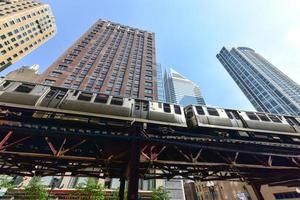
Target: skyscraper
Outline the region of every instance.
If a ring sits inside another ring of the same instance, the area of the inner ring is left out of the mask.
[[[223,47],[217,57],[222,64],[250,101],[257,111],[266,112],[279,114],[300,115],[300,86],[260,55],[250,48],[244,47],[233,48],[230,50],[224,47]]]
[[[166,101],[169,102],[179,104],[185,106],[189,104],[205,104],[205,102],[202,96],[199,86],[198,86],[190,80],[186,78],[171,68],[169,72],[166,71],[164,77],[165,92],[166,96]]]
[[[34,0],[0,0],[0,67],[0,71],[4,70],[8,66],[17,61],[48,40],[55,35],[56,31],[55,19],[48,4],[41,3]]]
[[[150,99],[157,100],[156,71],[155,33],[150,32],[108,21],[103,20],[99,20],[84,34],[60,57],[46,70],[39,82],[46,84],[58,86],[62,86],[75,89],[81,89],[93,92],[99,92],[108,94],[126,96],[128,97]]]
[[[170,71],[166,70],[164,76],[164,82],[165,96],[166,102],[169,102],[185,106],[191,104],[206,104],[201,94],[199,86],[194,83],[177,72],[174,69],[170,68]],[[169,180],[165,180],[165,187],[167,191],[169,191],[170,196],[172,200],[178,200],[185,199],[184,188],[183,181],[179,179],[173,179]]]
[[[45,84],[89,91],[129,97],[157,100],[156,54],[155,43],[155,34],[150,32],[104,20],[98,20],[95,24],[90,27],[72,46],[65,51],[63,55],[56,60],[42,75],[37,82]],[[72,188],[88,179],[84,177],[72,177],[66,176],[61,181],[61,187],[66,188]],[[155,187],[161,184],[157,181],[149,180],[140,180],[140,190],[151,190]],[[111,188],[119,188],[119,182],[116,178],[111,180],[107,179],[104,184]],[[43,181],[48,184],[52,182],[53,177],[44,177]]]
[[[164,102],[166,101],[165,96],[165,90],[163,78],[163,71],[161,65],[162,64],[157,64],[157,91],[158,101]]]

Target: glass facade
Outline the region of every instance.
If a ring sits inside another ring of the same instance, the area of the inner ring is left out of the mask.
[[[224,47],[223,47],[217,57],[222,64],[252,104],[258,111],[279,114],[300,115],[300,86],[260,55],[250,48],[244,47],[233,48],[230,50]]]
[[[158,101],[165,102],[166,100],[165,95],[165,91],[163,77],[163,71],[161,65],[162,64],[157,64],[157,68],[156,66],[157,72],[157,91]]]
[[[185,106],[191,104],[205,104],[204,98],[202,96],[199,86],[198,86],[194,83],[177,72],[173,69],[171,68],[169,72],[165,71],[164,81],[165,87],[166,101],[169,102],[179,104]]]

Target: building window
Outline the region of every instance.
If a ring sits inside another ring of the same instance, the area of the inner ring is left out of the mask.
[[[63,73],[59,72],[53,71],[48,75],[51,77],[58,77]]]
[[[152,87],[152,82],[145,82],[145,86],[148,87]]]
[[[72,60],[68,59],[65,59],[63,62],[67,64],[68,64],[72,63]]]
[[[152,89],[145,89],[145,94],[152,94]]]
[[[43,84],[48,85],[53,85],[55,82],[55,80],[44,79],[46,80],[43,82]]]
[[[67,66],[63,65],[59,65],[57,68],[57,70],[64,71],[68,68]]]

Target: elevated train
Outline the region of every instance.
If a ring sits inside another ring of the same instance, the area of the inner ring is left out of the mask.
[[[175,104],[122,97],[71,89],[38,84],[14,81],[3,79],[0,82],[0,104],[24,105],[37,108],[48,108],[76,112],[87,115],[104,116],[110,118],[119,118],[134,121],[138,121],[184,127],[191,128],[204,127],[211,127],[223,130],[235,130],[242,134],[246,134],[250,132],[255,132],[290,135],[296,135],[300,136],[300,116],[294,116],[280,115],[265,113],[244,111],[220,108],[211,107],[203,105],[191,105],[184,107]]]

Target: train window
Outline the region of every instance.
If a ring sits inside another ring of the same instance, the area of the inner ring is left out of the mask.
[[[50,90],[46,96],[48,98],[50,98],[54,96],[54,93],[55,95],[57,91],[52,89],[53,90]]]
[[[96,103],[107,103],[109,96],[105,94],[97,94],[97,95],[94,101]]]
[[[200,106],[195,106],[196,108],[197,114],[200,115],[205,115],[203,108]]]
[[[123,98],[119,97],[113,97],[111,101],[111,104],[114,105],[123,105]]]
[[[78,100],[86,101],[90,101],[92,97],[92,93],[82,92],[81,93],[78,97]]]
[[[5,81],[5,83],[3,85],[4,88],[8,86],[11,82],[9,81]]]
[[[149,109],[149,102],[145,101],[143,103],[143,108],[142,106],[143,110],[144,111],[148,111]]]
[[[174,105],[174,109],[176,114],[181,114],[181,107],[177,105]]]
[[[140,110],[140,104],[135,104],[135,110]]]
[[[170,104],[164,103],[163,102],[163,106],[164,112],[170,113],[171,111],[171,109]]]
[[[215,116],[219,116],[219,115],[218,111],[214,108],[208,108],[207,106],[207,110],[209,114],[210,115]]]
[[[56,97],[56,99],[60,100],[65,96],[66,92],[62,91],[61,90],[60,95],[59,93]]]
[[[230,119],[233,119],[233,117],[230,111],[226,110],[225,111],[227,115]]]
[[[237,119],[241,119],[240,115],[235,111],[232,111],[233,116]]]
[[[246,112],[246,113],[250,120],[259,120],[257,116],[256,117],[255,113],[250,112]]]
[[[23,84],[19,86],[14,90],[17,92],[28,93],[32,91],[35,86],[36,85],[27,84]]]
[[[271,114],[268,115],[270,119],[274,122],[281,123],[281,122],[278,118],[277,116],[273,115],[269,115]]]
[[[295,119],[291,117],[286,117],[287,122],[292,126],[296,126],[294,125],[299,126],[300,126],[300,123]]]
[[[257,113],[257,116],[263,121],[270,121],[270,120],[265,114],[261,113]]]

